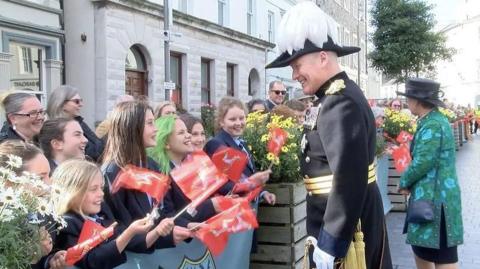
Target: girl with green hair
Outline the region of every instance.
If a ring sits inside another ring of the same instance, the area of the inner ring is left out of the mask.
[[[156,118],[155,125],[158,130],[156,137],[156,145],[148,150],[148,155],[159,164],[160,171],[165,174],[169,173],[172,169],[181,164],[183,160],[187,158],[194,150],[191,140],[191,134],[189,133],[185,124],[180,118],[171,115]],[[196,208],[196,212],[193,217],[186,213],[175,219],[175,224],[184,227],[193,227],[199,222],[206,220],[212,216],[219,212],[217,204],[217,198],[214,197],[205,201]],[[176,183],[172,180],[170,189],[164,199],[164,210],[168,216],[173,216],[191,202],[183,193]]]

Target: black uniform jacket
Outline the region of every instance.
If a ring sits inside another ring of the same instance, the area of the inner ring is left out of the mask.
[[[233,148],[237,150],[242,151],[242,147],[238,146],[232,136],[222,129],[217,135],[206,143],[204,150],[211,158],[214,153],[222,147],[228,147]],[[253,162],[249,162],[245,168],[242,172],[247,178],[256,172],[255,166]],[[235,183],[229,180],[218,192],[222,195],[226,195],[233,187]],[[252,156],[247,147],[246,149],[250,156]]]
[[[85,137],[86,137],[88,141],[85,150],[85,155],[89,156],[91,158],[95,161],[98,161],[104,150],[105,145],[105,141],[101,139],[99,139],[96,135],[90,128],[83,120],[84,119],[80,116],[76,116],[74,119],[79,123],[81,127]]]
[[[378,268],[384,242],[386,242],[386,234],[384,234],[384,219],[382,201],[376,183],[368,184],[369,165],[374,163],[376,132],[373,114],[364,95],[360,89],[345,73],[340,72],[320,87],[316,94],[318,98],[314,106],[320,106],[315,126],[311,128],[305,128],[304,133],[307,143],[303,147],[300,162],[303,176],[310,179],[322,176],[333,175],[333,181],[331,191],[326,194],[307,194],[307,233],[317,238],[319,247],[334,257],[341,258],[345,256],[354,234],[355,228],[360,218],[365,238],[366,250],[367,268]],[[345,88],[331,95],[324,94],[335,80],[344,80]],[[387,243],[384,253],[389,258],[385,261],[388,265],[390,257]],[[389,266],[381,268],[391,268],[391,261]]]
[[[180,188],[172,178],[171,180],[171,187],[167,193],[164,199],[163,208],[163,212],[165,212],[166,216],[170,217],[174,216],[191,202],[187,195],[186,197]],[[182,214],[182,215],[175,219],[175,224],[183,227],[187,227],[189,222],[202,222],[208,219],[216,214],[215,209],[210,199],[207,199],[197,207],[193,216],[186,212]],[[171,169],[175,168],[175,164],[170,163]]]
[[[110,193],[110,187],[105,192],[105,200],[111,209],[116,220],[126,227],[134,221],[143,218],[152,211],[153,207],[146,193],[133,190],[125,189],[122,188],[115,193],[114,194]],[[102,165],[102,171],[108,183],[106,186],[111,186],[119,173],[120,169],[117,165],[113,163]],[[172,232],[168,236],[159,238],[154,244],[155,248],[165,248],[174,247]],[[158,172],[158,165],[149,157],[146,168]],[[165,217],[164,213],[160,212],[161,217],[157,220],[156,225]]]
[[[117,248],[115,239],[121,234],[122,229],[119,227],[114,229],[114,235],[96,247],[92,249],[79,261],[74,265],[81,268],[102,269],[113,268],[127,261],[125,253],[119,253]],[[70,212],[64,215],[65,220],[67,223],[67,227],[60,231],[55,240],[54,249],[59,250],[65,250],[77,244],[84,222],[84,218],[80,215],[74,212]],[[107,227],[115,221],[111,219],[99,219],[96,221],[103,226]]]

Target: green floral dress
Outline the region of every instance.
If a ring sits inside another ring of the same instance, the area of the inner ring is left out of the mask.
[[[413,160],[400,179],[400,188],[410,190],[411,194],[410,199],[416,200],[421,199],[433,199],[435,206],[435,216],[434,221],[424,224],[418,224],[408,223],[408,228],[407,243],[416,246],[439,249],[440,241],[439,233],[440,233],[441,210],[442,206],[444,210],[448,247],[456,246],[463,243],[463,227],[461,209],[461,195],[456,173],[455,160],[455,142],[452,129],[446,117],[441,114],[436,108],[417,121],[417,130],[412,143],[411,150]]]

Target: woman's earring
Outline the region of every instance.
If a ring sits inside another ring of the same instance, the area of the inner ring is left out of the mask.
[[[13,131],[14,130],[16,130],[16,125],[14,123],[12,126]]]

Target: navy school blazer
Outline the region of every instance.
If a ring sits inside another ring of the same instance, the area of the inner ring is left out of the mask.
[[[211,158],[215,152],[220,148],[225,146],[230,147],[242,151],[242,147],[238,145],[232,137],[232,136],[222,129],[217,135],[206,143],[204,150]],[[255,173],[256,169],[253,161],[249,162],[243,171],[243,174],[248,177]],[[225,195],[232,189],[235,183],[229,180],[219,191],[220,194]],[[246,149],[250,156],[253,156],[247,147]]]
[[[106,185],[105,196],[105,200],[111,209],[116,220],[126,227],[136,220],[143,218],[152,211],[152,206],[148,198],[147,194],[138,191],[125,189],[120,189],[114,194],[110,193],[110,188],[109,188],[116,178],[120,170],[120,167],[114,163],[109,163],[101,167],[104,176],[108,181]],[[156,249],[163,248],[175,247],[173,240],[173,234],[171,233],[165,237],[159,237],[154,245]],[[149,158],[148,159],[146,168],[158,172],[158,166],[153,159]],[[160,217],[155,224],[156,226],[166,215],[161,208],[160,213]]]
[[[116,244],[115,238],[121,234],[122,228],[118,226],[114,230],[114,235],[96,247],[92,249],[79,261],[74,265],[80,268],[87,269],[107,269],[116,267],[126,262],[126,253],[119,253]],[[63,216],[67,223],[66,227],[60,231],[55,240],[54,245],[54,249],[59,250],[65,250],[77,244],[84,222],[84,218],[78,214],[73,212],[69,212]],[[100,219],[100,223],[102,226],[107,227],[115,221],[111,219]]]
[[[167,193],[164,199],[164,212],[168,217],[172,217],[190,203],[190,199],[186,197],[180,188],[171,177],[171,187]],[[205,201],[196,208],[196,214],[193,216],[189,215],[189,213],[185,212],[175,220],[175,224],[183,227],[187,227],[188,223],[193,222],[202,222],[208,219],[216,214],[214,207],[210,199],[208,199]],[[172,169],[176,167],[171,161],[170,166]]]

